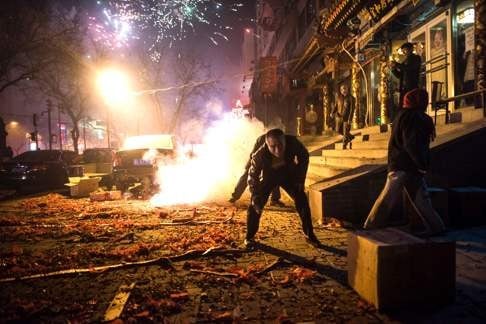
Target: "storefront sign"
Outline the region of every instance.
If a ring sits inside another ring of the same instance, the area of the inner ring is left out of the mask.
[[[262,57],[260,60],[260,93],[270,94],[276,92],[278,79],[277,76],[277,57],[273,56],[266,57]]]
[[[375,21],[379,20],[379,19],[395,6],[399,1],[395,0],[375,0],[370,3],[367,7],[368,12],[370,13],[371,18]]]

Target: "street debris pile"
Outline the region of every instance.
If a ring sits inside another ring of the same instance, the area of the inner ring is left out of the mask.
[[[94,201],[87,199],[69,199],[56,193],[42,196],[0,203],[0,265],[1,269],[0,318],[5,320],[90,322],[95,321],[135,322],[148,320],[157,322],[258,320],[283,322],[287,320],[325,318],[335,321],[351,311],[354,316],[372,316],[373,311],[348,289],[325,276],[313,260],[296,257],[281,250],[282,256],[262,251],[247,251],[240,246],[244,237],[246,214],[245,209],[214,204],[177,206],[154,208],[147,201],[133,200]],[[270,240],[280,234],[299,233],[298,217],[289,209],[278,212],[268,210],[268,222],[279,222],[281,227],[263,222],[259,239]],[[321,259],[328,260],[339,274],[334,278],[344,282],[345,257],[325,252]],[[336,249],[343,246],[346,236],[342,229],[338,240],[333,243]],[[314,259],[321,254],[316,250]],[[307,251],[311,247],[302,243]]]

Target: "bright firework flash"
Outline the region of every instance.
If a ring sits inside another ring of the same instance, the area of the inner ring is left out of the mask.
[[[228,41],[228,37],[225,33],[233,28],[224,24],[223,16],[231,15],[236,16],[239,9],[243,4],[234,2],[233,0],[226,1],[208,0],[106,0],[104,6],[113,12],[111,16],[116,18],[121,21],[127,22],[132,26],[136,26],[138,35],[144,35],[144,41],[149,42],[148,49],[156,60],[157,57],[156,50],[158,44],[163,43],[168,43],[170,47],[176,43],[192,35],[196,35],[200,30],[205,29],[202,33],[216,46],[220,40]]]
[[[134,33],[131,25],[132,17],[112,13],[110,9],[104,7],[101,1],[97,1],[97,15],[92,15],[88,17],[88,25],[94,41],[102,44],[106,47],[113,50],[130,46],[130,40],[139,39]]]
[[[256,138],[265,131],[261,122],[249,120],[245,118],[237,118],[231,114],[226,114],[223,119],[216,122],[208,129],[201,144],[193,156],[185,154],[179,154],[175,162],[163,161],[159,163],[157,178],[161,191],[150,200],[154,206],[161,206],[207,202],[211,201],[216,202],[226,201],[231,194],[239,178],[243,174],[245,165],[248,160]]]

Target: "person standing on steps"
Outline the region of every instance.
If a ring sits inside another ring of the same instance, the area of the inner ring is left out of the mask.
[[[403,107],[403,103],[404,95],[408,92],[414,89],[419,88],[419,83],[421,67],[422,62],[420,56],[413,53],[413,44],[408,42],[401,45],[401,50],[405,58],[402,63],[391,61],[391,66],[392,72],[399,80],[399,91],[400,95],[399,100],[399,109]]]
[[[352,121],[353,116],[355,109],[355,98],[349,93],[349,89],[348,85],[343,83],[339,88],[339,92],[336,97],[333,109],[331,114],[335,121],[336,131],[343,135],[343,149],[346,149],[348,144],[350,144],[354,137],[350,132]]]
[[[412,206],[412,210],[418,215],[425,227],[425,231],[419,234],[423,236],[435,235],[444,231],[445,227],[440,217],[433,208],[431,202],[424,177],[429,166],[430,142],[435,138],[435,128],[432,118],[425,113],[429,100],[427,91],[420,89],[415,89],[405,94],[403,107],[394,120],[388,147],[388,171],[386,183],[370,212],[364,224],[364,229],[371,229],[391,226],[391,219],[394,211],[400,206],[402,211],[405,203]]]

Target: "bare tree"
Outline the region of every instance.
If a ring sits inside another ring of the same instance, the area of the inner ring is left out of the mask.
[[[136,53],[140,80],[144,89],[157,89],[162,87],[166,84],[167,78],[167,62],[166,60],[168,55],[167,47],[159,43],[151,45],[151,51],[148,51],[143,45]],[[155,107],[157,118],[162,130],[167,132],[168,125],[164,119],[165,111],[164,113],[162,102],[162,97],[160,93],[156,91],[150,92],[151,99]]]
[[[49,26],[49,7],[47,1],[41,0],[37,1],[21,0],[16,1],[0,1],[0,42],[1,46],[0,55],[0,93],[26,79],[32,78],[44,68],[53,62],[53,57],[46,55],[46,43],[53,41],[64,33],[61,29],[55,33],[51,33]]]
[[[70,133],[73,143],[73,147],[76,152],[79,152],[78,144],[80,135],[79,122],[87,115],[87,111],[91,98],[90,83],[88,78],[91,74],[89,60],[85,54],[85,49],[82,42],[85,40],[86,30],[79,17],[81,16],[72,11],[68,16],[66,12],[56,12],[56,28],[64,31],[62,38],[58,38],[55,42],[49,42],[47,50],[50,56],[55,57],[55,64],[52,64],[37,73],[34,80],[42,93],[56,102],[59,107],[68,115],[72,123],[72,129]]]
[[[221,92],[217,85],[217,81],[213,77],[211,67],[209,64],[201,60],[195,53],[195,51],[188,50],[184,54],[180,53],[175,59],[174,69],[173,70],[175,79],[178,85],[176,96],[176,106],[170,126],[169,131],[174,134],[180,124],[183,113],[198,99],[208,99],[211,93]]]

